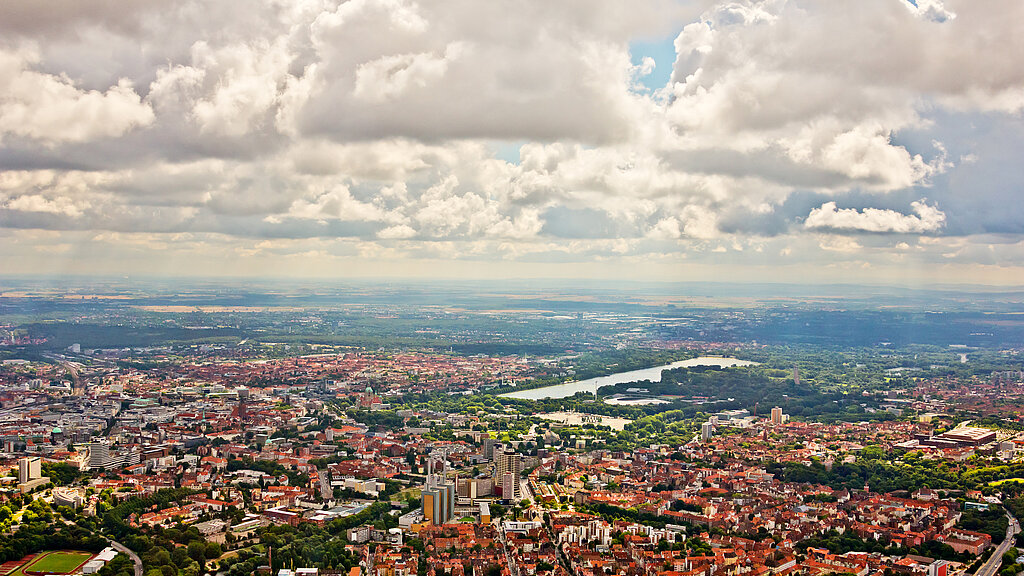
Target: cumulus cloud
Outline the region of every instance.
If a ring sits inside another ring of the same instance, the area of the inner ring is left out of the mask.
[[[946,220],[946,215],[935,206],[927,204],[926,198],[912,203],[913,215],[905,214],[892,210],[885,210],[873,208],[857,209],[838,209],[836,202],[828,202],[810,212],[804,223],[805,227],[811,229],[829,229],[847,231],[858,231],[878,233],[925,233],[937,231],[942,228]]]
[[[402,225],[391,226],[383,229],[377,233],[377,237],[383,239],[403,239],[410,238],[416,235],[416,231],[411,227],[407,225],[401,224]]]
[[[907,8],[915,15],[935,22],[941,23],[951,19],[956,18],[956,14],[948,10],[940,0],[905,0]]]
[[[854,186],[888,192],[922,184],[947,167],[909,150],[892,136],[900,132],[927,127],[930,102],[978,109],[981,105],[1016,112],[1022,105],[1019,91],[1024,75],[1010,70],[1010,59],[1003,53],[969,63],[962,46],[986,45],[993,37],[1021,46],[987,11],[995,7],[958,2],[955,11],[936,0],[917,2],[874,0],[854,5],[806,0],[776,0],[764,2],[716,3],[700,21],[686,26],[676,39],[677,58],[670,87],[672,102],[666,116],[691,143],[714,142],[721,149],[761,155],[781,149],[787,162],[775,162],[776,172],[791,181],[811,179],[824,169]],[[951,67],[961,71],[955,82],[948,74]]]
[[[216,133],[232,136],[241,136],[260,128],[264,122],[271,121],[267,114],[277,102],[281,85],[286,80],[287,70],[292,58],[285,41],[282,37],[272,44],[254,45],[237,44],[217,49],[212,49],[206,41],[197,42],[192,49],[192,65],[185,70],[202,70],[201,74],[194,75],[198,79],[216,79],[208,94],[194,103],[192,113],[199,125],[201,133]]]
[[[381,221],[387,218],[386,214],[375,206],[354,199],[348,189],[344,187],[320,193],[311,198],[301,198],[292,203],[287,212],[287,216],[298,218],[318,220],[326,220],[330,219],[356,221]]]
[[[73,218],[78,217],[82,212],[80,208],[76,206],[67,198],[63,198],[49,199],[39,195],[24,195],[10,199],[5,203],[5,207],[12,210],[32,212],[38,212],[67,215]]]
[[[973,240],[993,233],[1019,237],[1024,216],[1015,200],[1023,184],[1013,152],[1024,143],[1024,70],[1016,57],[1024,48],[1016,23],[1024,17],[1024,4],[975,0],[866,0],[856,5],[823,0],[643,1],[627,5],[617,0],[525,1],[515,11],[468,0],[255,1],[244,10],[217,2],[162,3],[64,2],[44,15],[22,0],[0,6],[0,230],[54,230],[70,237],[46,240],[51,253],[91,232],[90,241],[114,245],[103,233],[146,239],[135,247],[192,253],[219,248],[261,262],[288,254],[313,262],[316,258],[434,259],[516,262],[711,262],[738,265],[784,260],[802,265],[838,258],[983,259]],[[886,234],[964,237],[958,246],[876,244]],[[677,52],[674,61],[629,50],[653,41]],[[667,68],[672,74],[661,90],[639,86]]]
[[[154,116],[152,109],[140,99],[129,79],[123,78],[103,91],[79,89],[67,76],[43,73],[29,68],[37,56],[25,53],[0,51],[0,136],[17,136],[39,141],[46,146],[64,142],[80,142],[103,138],[120,136],[134,128],[152,123]]]
[[[448,45],[441,56],[428,53],[391,55],[361,64],[357,68],[353,95],[358,99],[378,103],[398,98],[408,91],[418,88],[424,88],[443,79],[450,61],[457,59],[465,48],[463,44],[457,42]]]
[[[819,247],[823,250],[834,252],[855,254],[862,251],[863,247],[860,243],[853,239],[845,237],[826,237],[819,240]]]

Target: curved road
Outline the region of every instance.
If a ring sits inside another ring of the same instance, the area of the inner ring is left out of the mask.
[[[141,560],[137,555],[137,554],[125,546],[115,541],[111,540],[111,546],[119,552],[125,553],[134,563],[135,576],[143,576],[143,565]]]
[[[994,576],[997,570],[1001,567],[1002,561],[1002,555],[1014,544],[1016,534],[1020,532],[1020,526],[1016,518],[1011,515],[1007,514],[1009,521],[1005,539],[996,549],[988,560],[978,570],[974,576]]]
[[[112,548],[119,552],[126,554],[134,563],[134,576],[143,576],[143,563],[136,553],[127,547],[120,543],[115,541],[108,537],[89,530],[89,532],[95,536],[100,536],[109,541]],[[68,525],[76,525],[75,523],[67,519],[63,519],[64,523]]]

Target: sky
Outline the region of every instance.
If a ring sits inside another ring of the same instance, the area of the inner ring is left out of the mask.
[[[1021,285],[1024,281],[1024,33],[1024,3],[1001,0],[779,0],[747,1],[591,0],[487,2],[476,0],[252,0],[247,2],[75,0],[4,0],[0,10],[0,274],[82,274],[245,277],[532,278],[698,281]]]

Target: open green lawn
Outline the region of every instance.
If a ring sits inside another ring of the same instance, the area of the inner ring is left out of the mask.
[[[1005,479],[993,481],[988,484],[991,486],[996,486],[1007,483],[1024,483],[1024,479],[1020,478],[1007,478]]]
[[[407,501],[410,496],[419,499],[421,496],[421,489],[418,487],[414,487],[410,488],[407,488],[391,496],[391,501],[398,502],[403,502]]]
[[[91,553],[85,552],[58,551],[48,553],[36,559],[27,565],[22,567],[11,574],[10,576],[24,576],[24,572],[37,572],[50,574],[59,573],[69,573],[73,571],[92,557]]]

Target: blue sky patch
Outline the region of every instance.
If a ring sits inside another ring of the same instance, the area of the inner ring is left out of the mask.
[[[503,160],[508,163],[518,165],[520,162],[520,149],[527,142],[521,140],[517,141],[492,141],[488,143],[496,158]]]
[[[644,57],[652,57],[656,64],[655,69],[649,74],[638,79],[640,83],[649,93],[662,88],[669,82],[675,60],[674,36],[670,36],[654,41],[638,41],[630,43],[630,49],[631,61],[633,65],[640,65]]]

